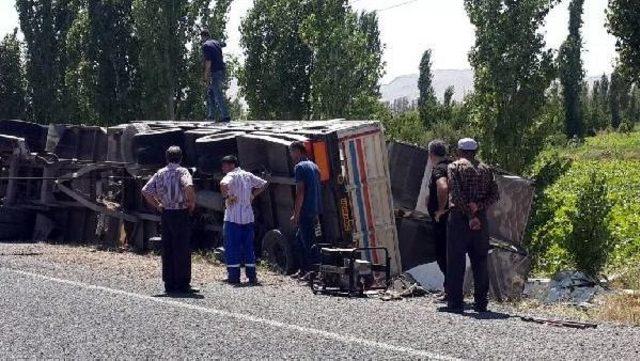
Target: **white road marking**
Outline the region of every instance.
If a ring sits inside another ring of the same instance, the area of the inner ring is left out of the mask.
[[[347,344],[355,344],[375,348],[382,350],[402,353],[411,356],[439,360],[458,360],[460,359],[423,350],[360,338],[326,331],[314,328],[300,326],[245,314],[226,311],[218,309],[205,307],[173,300],[154,297],[147,295],[139,294],[116,289],[79,282],[65,279],[57,278],[36,273],[1,267],[3,270],[27,276],[67,285],[133,298],[140,300],[153,302],[214,315],[241,320],[253,323],[265,325],[276,328],[317,336]]]

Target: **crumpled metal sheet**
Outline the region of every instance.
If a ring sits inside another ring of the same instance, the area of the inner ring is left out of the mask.
[[[531,266],[531,260],[528,255],[507,250],[500,248],[495,248],[490,251],[488,259],[488,268],[490,284],[490,293],[492,297],[497,300],[503,301],[519,299],[523,292],[527,282]]]
[[[428,159],[428,153],[426,149],[416,146],[404,143],[396,142],[391,142],[388,147],[389,155],[389,167],[392,193],[394,200],[395,207],[413,210],[417,209],[417,204],[421,189],[423,177]]]
[[[585,273],[574,271],[562,271],[555,274],[552,280],[537,280],[527,283],[524,293],[526,297],[536,299],[546,304],[551,304],[560,302],[567,303],[579,306],[589,307],[591,302],[596,295],[606,292],[605,288],[600,285],[600,282],[583,274]]]
[[[489,233],[491,237],[517,245],[521,245],[527,225],[531,209],[534,192],[533,182],[527,179],[515,176],[507,175],[496,175],[496,180],[500,193],[500,200],[488,210]]]

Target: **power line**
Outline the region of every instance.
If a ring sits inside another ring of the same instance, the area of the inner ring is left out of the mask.
[[[374,11],[379,12],[381,12],[393,9],[411,4],[416,2],[420,0],[410,0],[408,1],[407,1],[400,3],[384,8],[374,10]]]

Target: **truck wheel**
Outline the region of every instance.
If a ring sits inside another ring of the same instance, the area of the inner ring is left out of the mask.
[[[295,261],[292,243],[278,230],[274,229],[267,232],[264,236],[262,242],[263,259],[267,261],[274,269],[283,274],[291,274],[295,269]]]

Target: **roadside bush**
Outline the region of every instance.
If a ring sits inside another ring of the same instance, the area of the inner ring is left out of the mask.
[[[615,242],[609,256],[605,271],[618,273],[637,262],[640,254],[640,132],[635,132],[630,134],[610,133],[601,133],[595,137],[586,139],[583,145],[547,150],[541,154],[529,175],[537,181],[536,196],[527,234],[527,246],[534,260],[534,273],[541,275],[549,275],[567,267],[574,266],[572,257],[566,247],[565,241],[571,234],[573,228],[571,216],[577,211],[578,197],[593,172],[597,171],[602,177],[608,189],[608,198],[612,206],[608,223],[608,228]],[[553,165],[557,156],[570,164],[558,177]],[[540,175],[545,173],[553,175],[546,178]]]
[[[426,135],[426,140],[440,139],[444,141],[449,145],[450,154],[455,154],[455,152],[458,140],[467,137],[477,137],[477,135],[471,130],[469,126],[464,126],[457,127],[454,123],[442,120],[432,124]]]
[[[577,270],[581,271],[595,279],[607,263],[610,254],[613,249],[614,243],[609,227],[611,217],[612,203],[608,198],[608,189],[605,178],[593,170],[588,181],[578,193],[576,204],[576,210],[570,213],[569,217],[571,222],[572,231],[565,240],[564,245]]]
[[[388,140],[397,140],[424,146],[427,138],[426,132],[427,132],[420,118],[418,111],[414,110],[395,115],[390,115],[381,119],[385,128],[385,134]]]
[[[535,190],[532,208],[526,234],[526,244],[529,251],[534,269],[542,267],[546,267],[546,263],[553,263],[553,260],[545,259],[543,256],[547,254],[549,249],[553,244],[553,234],[548,233],[555,229],[549,223],[554,221],[555,209],[559,206],[550,195],[545,192],[546,189],[557,181],[571,167],[571,161],[569,158],[562,156],[556,151],[548,151],[540,156],[538,161],[534,165],[527,176],[535,181]]]

